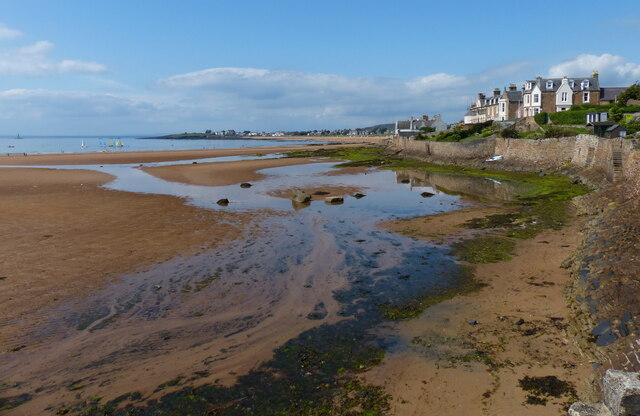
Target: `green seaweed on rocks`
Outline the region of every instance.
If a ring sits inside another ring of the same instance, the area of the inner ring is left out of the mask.
[[[492,236],[483,236],[453,244],[454,252],[460,259],[470,263],[493,263],[511,260],[514,253],[515,243],[513,240],[507,238]]]

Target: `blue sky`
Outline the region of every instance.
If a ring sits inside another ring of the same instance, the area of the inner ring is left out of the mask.
[[[625,86],[640,79],[640,4],[635,0],[608,2],[586,0],[521,2],[507,1],[405,1],[383,2],[353,0],[193,1],[121,0],[99,1],[0,0],[0,134],[148,134],[227,129],[280,130],[360,127],[426,113],[442,113],[448,122],[458,121],[475,93],[520,82],[537,75],[582,76],[598,69],[603,86]]]

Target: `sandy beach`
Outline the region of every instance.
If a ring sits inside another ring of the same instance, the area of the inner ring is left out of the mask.
[[[23,416],[40,410],[50,402],[71,402],[78,393],[58,387],[81,375],[84,382],[82,397],[97,395],[107,400],[135,390],[156,399],[180,386],[157,391],[160,382],[199,373],[187,381],[228,386],[272,356],[274,349],[305,330],[342,320],[334,293],[348,284],[339,269],[326,273],[326,260],[342,252],[322,220],[312,220],[311,251],[292,273],[306,278],[298,287],[290,280],[275,281],[257,279],[248,271],[240,282],[217,281],[218,271],[210,282],[216,300],[192,296],[193,284],[181,286],[185,303],[178,309],[169,302],[165,320],[146,320],[142,326],[137,315],[126,316],[109,331],[84,330],[70,333],[54,344],[22,344],[22,339],[49,318],[46,313],[70,301],[81,300],[111,285],[122,286],[122,276],[166,275],[155,290],[160,306],[179,269],[187,276],[214,263],[223,249],[239,242],[239,256],[255,242],[265,220],[284,213],[216,211],[190,206],[182,199],[164,195],[129,193],[101,188],[112,176],[94,171],[11,167],[0,170],[0,247],[3,326],[0,344],[10,375],[21,374],[26,386],[46,378],[41,395],[9,413]],[[489,287],[437,304],[416,319],[383,325],[380,336],[394,335],[411,341],[409,350],[390,354],[363,377],[369,383],[382,386],[393,396],[391,415],[422,415],[425,409],[441,414],[487,415],[508,413],[537,416],[560,412],[567,400],[552,400],[544,406],[525,405],[526,395],[517,383],[521,377],[554,375],[563,380],[586,380],[590,365],[565,335],[566,308],[562,291],[569,281],[569,272],[558,267],[580,241],[578,220],[567,229],[545,232],[534,239],[518,241],[515,258],[508,262],[476,266],[476,278]],[[204,186],[230,185],[266,179],[260,169],[315,163],[313,159],[289,158],[215,163],[202,163],[146,168],[142,170],[164,180]],[[446,214],[387,222],[379,226],[405,236],[445,245],[466,238],[475,233],[458,227],[461,222],[510,210],[499,203],[484,203]],[[155,152],[139,154],[57,155],[33,157],[34,164],[128,163],[263,152],[267,149],[243,149],[233,151]],[[365,187],[331,185],[306,187],[306,192],[345,195],[368,191]],[[343,171],[327,171],[326,178],[368,173],[366,168],[349,168]],[[268,230],[269,239],[295,238],[293,230],[275,228]],[[309,320],[314,304],[328,313],[326,320]],[[291,187],[269,192],[274,197],[289,198]],[[29,364],[20,366],[8,353],[29,357]],[[269,242],[257,253],[270,250]],[[577,384],[578,394],[587,389]]]
[[[411,342],[407,351],[387,355],[383,363],[367,374],[366,380],[384,386],[394,397],[391,415],[423,415],[426,408],[434,414],[479,415],[504,415],[511,414],[537,416],[564,413],[569,398],[552,398],[545,405],[527,404],[527,393],[518,384],[526,376],[555,376],[559,379],[574,382],[578,395],[586,395],[590,393],[589,379],[591,364],[567,333],[569,311],[564,298],[564,291],[571,281],[570,271],[559,266],[572,254],[581,241],[583,218],[574,220],[571,225],[559,231],[546,231],[532,239],[518,241],[513,259],[505,262],[475,265],[474,278],[487,286],[474,293],[456,297],[429,308],[421,317],[388,328]],[[435,216],[385,223],[385,227],[394,231],[439,243],[459,241],[469,237],[469,231],[458,226],[472,218],[479,218],[509,209],[482,205]]]

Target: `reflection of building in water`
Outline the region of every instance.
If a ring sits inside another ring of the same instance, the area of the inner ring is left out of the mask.
[[[498,181],[488,178],[423,171],[412,171],[409,170],[396,172],[396,179],[398,183],[409,183],[413,186],[430,187],[440,192],[447,193],[460,194],[484,199],[508,201],[516,199],[516,197],[526,191],[526,186],[522,184]]]

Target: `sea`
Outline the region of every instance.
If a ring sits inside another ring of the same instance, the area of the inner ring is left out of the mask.
[[[107,151],[111,152],[130,151],[183,150],[210,149],[231,149],[249,147],[290,146],[318,143],[317,141],[307,140],[250,139],[146,139],[139,136],[123,136],[6,136],[0,136],[0,154],[24,154],[74,153]],[[116,142],[122,143],[122,147],[115,147]]]

